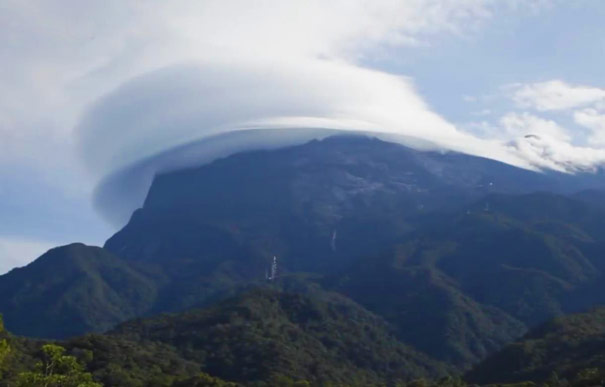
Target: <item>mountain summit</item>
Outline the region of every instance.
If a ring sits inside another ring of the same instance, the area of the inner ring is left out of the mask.
[[[366,137],[339,136],[279,150],[243,152],[200,167],[157,175],[142,208],[134,212],[128,224],[108,240],[103,248],[73,245],[53,250],[29,265],[0,277],[0,308],[9,329],[18,334],[40,337],[63,337],[106,329],[131,318],[212,305],[218,300],[266,283],[266,273],[277,256],[278,276],[269,286],[322,298],[335,292],[390,326],[398,340],[438,360],[464,369],[525,333],[527,329],[557,315],[602,302],[603,266],[600,253],[604,247],[605,211],[598,184],[590,177],[528,171],[487,159],[453,153],[420,151]],[[576,195],[569,187],[594,188]]]

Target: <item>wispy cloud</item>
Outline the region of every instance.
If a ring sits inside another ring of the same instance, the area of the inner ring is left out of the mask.
[[[529,135],[511,140],[508,145],[512,151],[516,152],[534,166],[541,169],[548,169],[567,173],[595,171],[599,165],[605,164],[605,150],[595,148],[576,146],[567,142],[548,136]]]
[[[534,168],[544,170],[553,170],[566,173],[587,172],[595,171],[599,166],[605,163],[605,149],[586,144],[578,145],[571,140],[579,135],[553,120],[544,118],[528,112],[508,112],[495,121],[482,121],[469,124],[467,128],[481,137],[489,139],[496,139],[514,155],[518,158],[524,160]]]
[[[590,145],[602,147],[605,146],[605,112],[592,108],[585,109],[574,111],[573,117],[575,122],[588,130],[587,141]]]
[[[540,111],[547,111],[564,110],[593,104],[605,100],[605,89],[590,86],[576,85],[572,85],[560,80],[552,80],[546,82],[523,84],[514,84],[505,86],[504,89],[509,94],[511,98],[519,107],[533,109]]]
[[[542,137],[546,136],[559,141],[570,142],[571,138],[568,131],[552,120],[545,119],[526,112],[522,113],[516,113],[512,112],[505,115],[500,118],[500,134],[505,137],[512,138],[516,138],[531,135]]]

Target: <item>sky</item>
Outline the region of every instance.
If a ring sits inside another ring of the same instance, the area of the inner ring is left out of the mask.
[[[605,23],[605,2],[598,0],[269,0],[108,0],[101,2],[25,0],[0,0],[0,231],[0,273],[28,263],[53,246],[74,242],[100,245],[123,225],[131,211],[141,204],[154,173],[214,159],[246,148],[283,146],[326,135],[321,129],[365,131],[381,136],[396,135],[406,140],[419,138],[437,147],[496,159],[525,168],[557,170],[568,173],[589,172],[605,163]]]

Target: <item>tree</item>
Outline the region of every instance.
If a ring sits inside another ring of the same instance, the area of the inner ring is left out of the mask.
[[[237,387],[237,384],[229,382],[224,381],[218,378],[216,378],[204,373],[201,373],[193,377],[178,381],[172,384],[173,387]]]
[[[5,367],[5,364],[9,355],[11,351],[8,341],[2,337],[0,340],[0,380],[3,376],[4,371]],[[2,316],[0,314],[0,337],[6,335],[3,323]]]
[[[71,356],[65,355],[65,348],[52,344],[47,344],[42,347],[42,360],[36,364],[35,370],[21,373],[18,377],[17,382],[17,387],[102,387],[102,384],[93,381],[91,373],[85,372],[83,365],[79,363],[75,357]]]

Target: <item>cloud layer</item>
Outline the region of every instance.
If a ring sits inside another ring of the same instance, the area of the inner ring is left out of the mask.
[[[90,170],[104,181],[98,189],[97,204],[106,215],[122,224],[133,208],[140,205],[153,173],[185,165],[166,155],[216,137],[244,130],[272,128],[276,130],[256,133],[267,138],[253,141],[255,148],[302,142],[318,136],[317,130],[303,136],[298,133],[289,141],[287,132],[303,128],[371,132],[380,135],[395,135],[406,144],[413,138],[421,138],[436,148],[452,150],[495,159],[525,168],[547,168],[568,172],[588,170],[603,161],[602,152],[596,149],[584,152],[580,158],[568,132],[555,122],[524,112],[511,112],[490,126],[493,134],[482,137],[460,130],[434,112],[419,95],[411,79],[361,67],[364,56],[375,54],[386,47],[426,45],[436,34],[468,34],[499,12],[534,11],[550,2],[502,2],[486,0],[444,1],[423,0],[383,1],[311,1],[301,5],[261,0],[255,8],[245,7],[240,1],[189,3],[183,8],[156,4],[145,20],[155,25],[154,31],[171,44],[170,57],[179,64],[160,66],[166,62],[154,61],[156,70],[143,72],[96,101],[78,124],[80,151]],[[543,111],[586,105],[600,98],[600,89],[571,86],[563,82],[552,81],[538,84],[508,86],[511,97],[518,106]],[[198,157],[195,162],[190,158],[187,165],[208,161],[213,157]],[[209,152],[217,157],[233,153],[225,146],[222,153]],[[232,149],[242,149],[237,136]],[[533,137],[526,134],[540,134],[540,142]],[[130,198],[124,209],[124,194]],[[121,202],[116,211],[111,202]],[[141,180],[141,184],[134,188],[132,182]],[[136,180],[134,171],[139,171],[141,178]],[[128,194],[120,185],[129,186]]]
[[[233,63],[227,61],[209,62],[176,66],[156,71],[128,82],[96,104],[83,119],[79,127],[82,156],[92,171],[99,176],[118,175],[129,179],[107,178],[115,185],[133,179],[131,167],[136,165],[136,170],[158,172],[211,160],[243,149],[237,138],[231,148],[222,146],[220,153],[210,147],[197,150],[197,158],[179,159],[161,157],[166,152],[181,151],[187,145],[234,132],[273,128],[273,131],[255,131],[257,138],[247,137],[248,149],[300,143],[324,135],[322,129],[341,131],[371,132],[381,136],[395,135],[409,143],[410,137],[422,138],[434,148],[449,149],[481,155],[527,166],[497,145],[462,132],[430,110],[416,92],[409,79],[362,68],[342,62],[323,59],[298,60],[294,61]],[[128,216],[134,205],[141,205],[143,197],[139,196],[121,216]],[[148,186],[148,177],[144,187],[129,190],[144,193]],[[102,187],[103,192],[122,192]],[[111,203],[105,196],[99,203]]]

